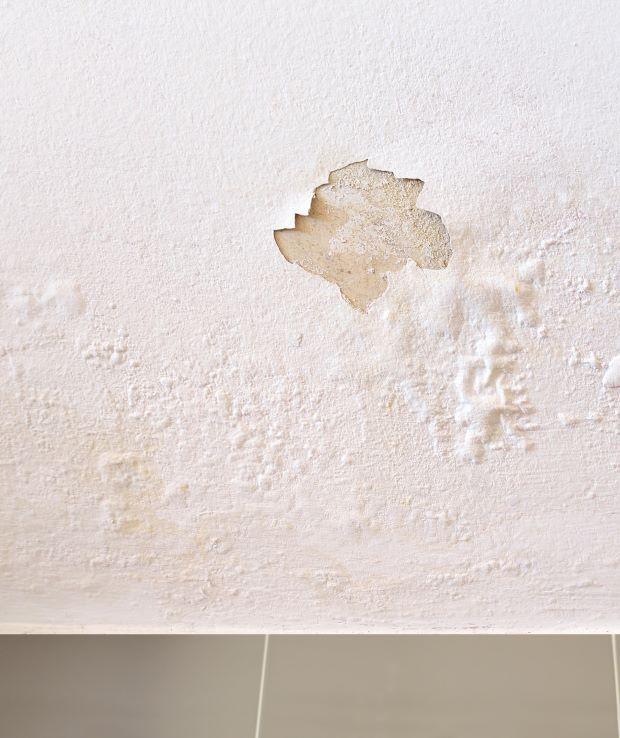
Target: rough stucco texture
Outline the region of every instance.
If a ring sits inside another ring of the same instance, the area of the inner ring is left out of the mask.
[[[119,630],[604,631],[619,627],[620,338],[617,209],[618,115],[617,3],[609,2],[408,2],[100,2],[2,3],[0,418],[0,619],[3,629]],[[366,158],[370,167],[425,181],[417,206],[442,216],[454,252],[446,269],[421,269],[412,261],[388,277],[387,289],[362,313],[344,300],[336,285],[285,261],[274,240],[274,230],[292,228],[330,172]]]

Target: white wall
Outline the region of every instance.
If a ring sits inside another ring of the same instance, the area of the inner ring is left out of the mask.
[[[617,205],[618,121],[617,4],[613,2],[311,2],[76,2],[2,4],[0,416],[0,617],[4,630],[185,630],[606,631],[618,626],[620,544],[618,512],[620,378],[608,363],[620,353]],[[453,257],[445,271],[420,270],[413,264],[391,277],[389,290],[363,315],[344,301],[335,286],[285,261],[272,238],[274,229],[289,227],[331,170],[368,157],[370,166],[426,181],[418,205],[440,214],[452,238]]]

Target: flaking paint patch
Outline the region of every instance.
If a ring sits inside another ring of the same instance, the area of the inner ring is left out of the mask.
[[[610,388],[616,388],[620,387],[620,354],[611,359],[603,378],[603,386]]]
[[[455,12],[454,3],[431,4],[413,13],[405,2],[356,4],[354,24],[346,3],[295,5],[284,15],[272,4],[248,0],[246,12],[211,13],[207,4],[191,0],[171,25],[161,2],[100,13],[96,3],[69,3],[43,17],[37,3],[12,4],[6,15],[6,104],[0,246],[0,629],[95,630],[427,632],[431,631],[618,631],[620,555],[616,530],[620,394],[609,366],[620,350],[614,119],[607,100],[615,82],[609,13],[511,5],[476,14]],[[428,271],[409,260],[366,313],[341,303],[335,286],[282,263],[271,234],[281,223],[282,192],[307,193],[327,178],[307,181],[317,161],[352,161],[360,146],[382,167],[426,178],[455,247],[448,268]],[[248,17],[255,31],[248,47]]]
[[[384,293],[388,285],[387,274],[401,270],[410,259],[424,269],[441,269],[447,266],[452,252],[448,232],[437,214],[416,207],[416,203],[424,183],[418,179],[398,178],[391,172],[372,169],[363,160],[331,172],[327,183],[316,188],[308,215],[295,215],[295,228],[274,231],[275,240],[283,256],[290,262],[337,285],[345,299],[355,308],[365,312],[374,300]]]
[[[13,312],[18,324],[23,324],[34,319],[54,315],[61,319],[73,318],[83,313],[85,308],[85,300],[81,292],[80,286],[74,281],[69,279],[51,280],[43,287],[28,288],[18,284],[7,290],[6,299],[6,304]]]
[[[393,376],[386,372],[385,398],[391,407],[398,395],[431,436],[435,453],[441,456],[452,455],[461,461],[482,462],[490,451],[506,451],[512,447],[529,450],[533,442],[526,437],[539,426],[529,397],[527,375],[527,347],[540,324],[538,292],[545,282],[544,262],[537,256],[518,260],[512,270],[491,267],[492,261],[486,253],[477,263],[465,258],[462,253],[471,249],[462,238],[449,268],[434,280],[416,279],[416,273],[404,275],[400,287],[401,299],[395,294],[385,300],[389,307],[381,316],[386,330],[400,346]],[[416,363],[409,368],[402,359],[409,354]],[[437,357],[431,366],[424,360],[425,354]]]

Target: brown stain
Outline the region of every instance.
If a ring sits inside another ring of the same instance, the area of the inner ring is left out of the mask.
[[[308,215],[295,215],[295,228],[276,230],[274,236],[279,249],[286,260],[337,285],[345,299],[355,308],[363,312],[388,288],[387,274],[401,270],[410,259],[425,269],[441,269],[447,266],[452,253],[449,235],[439,215],[416,207],[416,202],[424,184],[420,179],[396,178],[393,173],[369,168],[366,161],[352,163],[329,174],[328,183],[316,187]]]

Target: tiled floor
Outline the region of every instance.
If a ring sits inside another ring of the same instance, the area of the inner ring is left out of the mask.
[[[617,738],[610,637],[597,636],[271,636],[265,686],[261,738],[566,738]],[[259,636],[1,636],[0,641],[0,738],[241,738],[253,738],[264,640]]]

